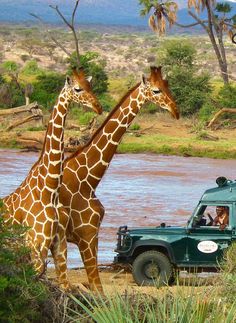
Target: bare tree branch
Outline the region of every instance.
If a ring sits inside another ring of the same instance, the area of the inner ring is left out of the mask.
[[[18,126],[34,120],[39,120],[43,118],[43,117],[40,113],[39,115],[35,115],[29,116],[23,119],[18,120],[14,122],[10,125],[8,127],[6,130],[8,131],[14,129],[12,128],[18,127]]]
[[[52,41],[60,48],[61,48],[62,52],[63,50],[65,54],[69,57],[71,56],[71,53],[63,46],[62,45],[60,42],[58,42],[56,38],[51,34],[50,30],[46,28],[46,30]],[[40,17],[33,13],[29,13],[29,14],[40,22],[45,29],[45,24],[43,20]]]
[[[201,20],[200,22],[200,18],[198,22],[190,24],[185,25],[183,24],[178,23],[180,22],[174,21],[171,19],[169,18],[171,17],[167,16],[169,15],[163,12],[164,15],[168,21],[169,22],[176,25],[177,26],[183,28],[187,28],[196,26],[200,24],[208,22],[207,20]]]
[[[236,109],[228,108],[223,108],[215,114],[213,118],[212,118],[207,126],[209,129],[221,115],[225,113],[229,113],[233,114],[236,113]]]
[[[204,21],[197,17],[197,15],[195,15],[192,11],[188,10],[189,15],[193,17],[198,23],[199,24],[203,27],[208,34],[209,34],[209,29],[207,25],[206,26],[204,22],[208,22],[209,21]]]
[[[71,23],[67,20],[60,10],[58,6],[56,6],[50,5],[51,8],[54,9],[61,18],[66,25],[71,29],[74,37],[76,52],[77,57],[78,65],[80,65],[80,60],[79,47],[78,43],[79,43],[76,31],[75,30],[75,23],[74,25],[75,16],[79,2],[81,0],[76,0],[74,9],[72,15]]]

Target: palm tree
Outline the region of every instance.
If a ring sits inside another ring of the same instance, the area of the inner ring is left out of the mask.
[[[178,23],[176,17],[178,9],[176,2],[172,1],[168,1],[162,2],[158,0],[139,0],[139,4],[143,6],[143,8],[140,12],[141,15],[146,15],[152,12],[149,19],[149,24],[152,29],[160,35],[164,34],[166,31],[166,24],[168,21],[170,29],[174,25],[182,27],[192,27],[200,24],[209,37],[218,61],[222,78],[225,84],[229,83],[229,79],[227,59],[223,40],[224,34],[227,31],[233,42],[235,39],[234,31],[236,27],[236,15],[228,17],[232,9],[230,5],[226,3],[216,3],[216,0],[188,0],[188,14],[197,22],[187,25],[185,25]],[[199,17],[199,13],[204,10],[207,12],[207,19],[204,20]],[[196,12],[191,11],[192,7]]]

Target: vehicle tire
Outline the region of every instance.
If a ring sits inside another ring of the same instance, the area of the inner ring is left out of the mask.
[[[133,277],[135,281],[138,285],[147,286],[155,286],[159,287],[165,285],[167,285],[173,273],[172,266],[167,256],[160,252],[153,250],[149,250],[138,255],[133,263]]]

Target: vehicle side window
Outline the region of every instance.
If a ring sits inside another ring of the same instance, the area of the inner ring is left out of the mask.
[[[202,205],[199,209],[194,219],[193,223],[193,227],[204,227],[219,228],[222,230],[229,226],[230,224],[230,207],[226,205]]]

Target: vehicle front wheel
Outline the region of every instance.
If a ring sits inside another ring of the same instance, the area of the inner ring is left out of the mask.
[[[154,250],[150,250],[142,253],[136,257],[133,263],[133,277],[135,281],[138,285],[147,286],[155,286],[159,287],[165,285],[167,285],[169,281],[172,276],[173,272],[172,266],[167,256],[160,252]]]

